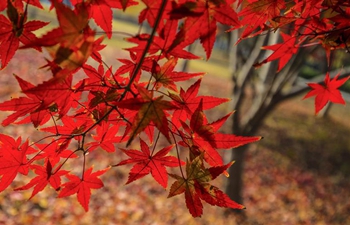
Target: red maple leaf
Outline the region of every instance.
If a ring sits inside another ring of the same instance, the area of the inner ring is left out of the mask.
[[[173,156],[166,156],[174,146],[173,145],[163,148],[154,154],[154,148],[151,154],[151,152],[148,145],[140,138],[140,143],[141,151],[135,150],[128,150],[122,149],[123,152],[130,157],[130,159],[124,160],[117,164],[117,166],[133,163],[134,165],[130,171],[128,180],[127,184],[132,182],[150,173],[151,173],[154,179],[161,185],[165,188],[167,187],[168,175],[165,166],[172,167],[177,167],[185,164],[177,158]]]
[[[175,72],[173,71],[177,63],[177,58],[172,57],[166,62],[165,62],[163,66],[159,67],[157,63],[157,65],[156,71],[152,71],[152,75],[155,79],[154,83],[155,85],[156,90],[157,90],[162,86],[166,87],[167,88],[176,92],[178,92],[177,86],[174,82],[180,81],[184,81],[192,78],[196,76],[201,76],[205,74],[203,73],[193,73],[179,72]]]
[[[198,106],[202,100],[202,104],[203,110],[211,109],[230,100],[227,98],[220,98],[212,96],[198,96],[197,97],[201,82],[201,79],[199,79],[185,91],[181,87],[179,95],[174,94],[169,92],[171,98],[173,99],[173,102],[178,108],[174,111],[172,119],[172,123],[178,127],[180,127],[180,120],[185,121],[191,118],[191,116]]]
[[[112,22],[113,18],[112,7],[110,4],[111,0],[90,0],[88,6],[89,17],[93,18],[97,25],[101,27],[105,32],[108,38],[111,38],[112,34]],[[79,3],[83,2],[83,0],[80,0]]]
[[[126,8],[134,5],[138,5],[139,3],[139,2],[132,0],[110,0],[110,4],[114,7],[119,9],[123,9],[125,11]]]
[[[118,125],[114,125],[110,126],[110,123],[104,122],[102,122],[102,124],[96,128],[97,135],[92,135],[92,137],[97,141],[88,143],[89,149],[90,152],[94,150],[98,147],[99,147],[110,153],[111,153],[115,152],[116,148],[114,144],[123,142],[123,137],[119,136],[117,136],[119,130],[119,126]]]
[[[28,145],[28,140],[21,144],[21,137],[16,140],[9,136],[0,133],[0,188],[0,192],[6,189],[10,185],[17,175],[17,172],[27,176],[29,169],[29,164],[27,160],[27,155],[37,151],[29,146]]]
[[[57,19],[59,23],[59,27],[52,30],[40,38],[35,42],[29,44],[25,47],[40,46],[53,46],[59,43],[62,47],[67,48],[73,48],[82,44],[86,40],[90,38],[91,30],[88,25],[89,20],[89,16],[86,4],[78,4],[74,10],[70,9],[69,7],[64,4],[57,1],[58,0],[53,0],[53,3],[56,10]]]
[[[29,183],[23,186],[14,189],[15,191],[20,190],[26,190],[34,186],[34,188],[31,197],[28,199],[30,199],[36,195],[37,193],[41,191],[49,184],[56,190],[60,188],[61,184],[61,176],[65,175],[69,172],[65,170],[54,170],[53,172],[53,166],[55,165],[51,165],[50,161],[46,161],[48,162],[44,165],[46,166],[32,165],[31,167],[38,176],[34,177]]]
[[[172,45],[172,47],[177,45],[186,46],[192,43],[199,38],[202,45],[206,53],[207,59],[209,59],[214,45],[217,28],[216,22],[236,27],[240,27],[237,14],[232,7],[228,5],[226,1],[216,1],[200,0],[198,1],[189,2],[187,1],[175,7],[171,13],[170,11],[171,18],[177,18],[187,16],[181,30],[177,35]]]
[[[66,176],[70,181],[66,182],[61,186],[63,187],[58,196],[59,198],[64,197],[71,196],[69,195],[77,194],[77,198],[79,202],[87,212],[89,209],[89,203],[91,195],[91,189],[99,189],[103,187],[104,186],[102,180],[97,176],[100,176],[104,174],[110,167],[92,173],[93,167],[92,167],[87,170],[86,170],[81,178],[75,175],[71,174],[67,174]]]
[[[7,7],[7,1],[0,1],[0,12],[6,9]]]
[[[233,163],[230,163],[226,165],[208,168],[204,168],[202,155],[199,155],[190,162],[188,161],[186,164],[186,173],[187,177],[185,178],[175,174],[171,174],[169,175],[177,180],[172,184],[168,197],[168,198],[184,193],[185,195],[186,206],[193,217],[200,217],[203,212],[203,207],[201,199],[210,204],[222,207],[226,207],[236,209],[244,209],[245,207],[237,203],[232,200],[224,193],[216,187],[208,183],[219,175],[225,172]]]
[[[299,44],[301,43],[296,44],[296,37],[291,36],[287,34],[281,32],[281,35],[283,39],[283,42],[281,43],[269,46],[265,46],[261,49],[271,50],[274,51],[270,56],[261,62],[254,65],[255,67],[259,67],[264,64],[271,61],[279,59],[278,70],[276,71],[280,71],[283,68],[293,55],[297,53]]]
[[[286,5],[284,0],[249,0],[247,5],[237,15],[242,18],[241,23],[245,28],[239,40],[249,37],[253,37],[263,32],[268,24],[267,25],[267,21],[274,23],[273,19],[281,15],[281,10],[285,9]]]
[[[315,101],[315,114],[317,114],[329,101],[334,103],[345,104],[345,102],[338,88],[344,84],[350,77],[350,76],[338,80],[339,75],[339,73],[332,79],[331,80],[328,71],[327,73],[324,80],[324,85],[323,85],[316,83],[308,83],[308,86],[312,88],[314,90],[309,91],[304,97],[304,99],[309,97],[316,96]]]
[[[23,48],[46,46],[54,61],[46,65],[52,68],[54,64],[67,69],[73,70],[80,67],[87,59],[91,54],[93,50],[95,32],[88,26],[89,19],[88,4],[85,3],[77,4],[73,10],[64,4],[59,2],[58,0],[53,0],[52,2],[56,10],[57,19],[59,23],[59,27],[52,30],[36,40],[37,41],[28,42]]]
[[[40,84],[35,87],[24,90],[21,90],[28,95],[30,94],[40,96],[45,96],[47,102],[53,99],[54,104],[51,104],[49,109],[54,112],[58,113],[59,117],[60,118],[66,115],[71,107],[75,107],[77,104],[77,102],[80,98],[81,92],[75,92],[72,87],[72,81],[73,77],[71,72],[66,70],[61,70],[60,72],[56,73],[54,77]]]
[[[183,127],[189,135],[188,137],[184,137],[182,145],[189,147],[191,151],[194,156],[200,155],[202,154],[204,159],[212,166],[219,166],[223,165],[223,160],[217,149],[224,149],[235,148],[253,142],[258,141],[262,138],[258,136],[249,137],[237,136],[233,134],[224,134],[216,132],[231,114],[228,115],[211,124],[207,122],[207,118],[203,112],[203,105],[202,100],[198,107],[192,115],[190,121],[190,126],[181,121]]]
[[[94,41],[92,48],[92,50],[91,57],[96,61],[101,64],[102,62],[102,57],[100,53],[98,52],[100,51],[106,47],[106,45],[102,44],[102,42],[104,38],[102,35],[101,37],[100,37]]]
[[[73,151],[66,149],[70,142],[71,141],[63,140],[52,140],[50,144],[38,144],[37,142],[36,146],[40,149],[39,155],[38,153],[33,160],[45,159],[45,163],[49,161],[52,166],[56,165],[60,160],[62,158],[77,158],[77,154],[76,156]]]
[[[35,127],[44,124],[50,117],[52,113],[58,113],[61,117],[65,115],[73,104],[73,99],[80,97],[71,91],[72,76],[65,74],[66,77],[61,77],[58,75],[45,82],[36,86],[26,81],[15,75],[23,93],[27,95],[27,97],[22,97],[16,98],[0,103],[0,109],[6,111],[16,111],[6,118],[2,123],[4,127],[15,121],[20,117],[30,114],[30,117],[24,119],[20,123],[32,122]]]
[[[11,5],[11,2],[13,6],[17,8],[23,9],[24,5],[23,1],[24,2],[27,4],[29,4],[38,7],[39,9],[43,9],[43,7],[40,2],[40,0],[3,0],[2,2],[1,0],[0,6],[4,7],[5,7],[4,9],[8,6],[9,2]],[[1,10],[1,7],[0,8]]]
[[[154,27],[156,19],[162,4],[162,0],[143,0],[141,1],[145,4],[146,8],[141,11],[139,15],[139,21],[140,25],[144,20],[148,20],[147,21],[151,27]],[[165,4],[166,4],[162,13],[162,17],[160,18],[160,22],[157,28],[158,31],[162,29],[164,25],[164,21],[168,20],[169,16],[168,14],[171,9],[171,1],[166,1]]]
[[[168,123],[165,110],[173,110],[177,108],[175,105],[168,101],[162,99],[163,96],[153,98],[153,91],[149,91],[141,86],[137,86],[137,89],[141,97],[128,99],[121,101],[115,104],[120,108],[125,109],[136,110],[138,111],[132,122],[132,130],[127,145],[128,146],[135,137],[138,134],[142,131],[152,122],[169,141],[169,132]]]
[[[70,117],[67,116],[62,118],[61,117],[62,125],[58,125],[50,127],[41,128],[42,131],[50,132],[56,134],[65,135],[69,135],[80,134],[86,130],[94,121],[90,118],[86,118],[84,119],[77,117],[78,118]],[[79,135],[74,138],[82,138]]]
[[[1,69],[5,68],[8,63],[12,58],[19,47],[19,43],[27,44],[37,40],[37,38],[33,32],[47,25],[48,23],[40,21],[31,21],[27,22],[27,11],[21,12],[22,10],[14,7],[12,3],[9,3],[7,12],[9,19],[0,13],[0,25],[1,29],[0,34],[0,50]],[[35,49],[40,50],[40,47]]]
[[[137,68],[137,66],[140,60],[141,56],[141,52],[137,52],[135,53],[131,51],[129,51],[131,60],[125,59],[119,59],[117,60],[124,64],[118,68],[115,74],[116,75],[121,75],[127,73],[129,73],[130,80],[134,72],[135,68]],[[136,77],[133,79],[135,83],[138,83],[139,80],[141,75],[141,70],[150,71],[152,71],[151,70],[153,63],[153,58],[151,57],[145,57],[142,63],[141,69],[137,71],[137,74],[133,75]]]
[[[112,8],[117,8],[121,9],[122,7],[125,11],[126,7],[127,7],[138,4],[138,3],[130,0],[119,2],[121,1],[111,0],[89,0],[85,2],[88,5],[89,17],[94,19],[97,25],[101,27],[106,33],[108,38],[111,38],[112,34],[112,27],[113,15]],[[76,5],[85,1],[82,0],[71,0],[72,4]]]
[[[6,126],[15,121],[20,117],[27,115],[28,113],[32,116],[30,118],[34,125],[36,127],[48,120],[50,115],[46,111],[53,101],[54,101],[53,97],[48,96],[42,93],[33,94],[28,93],[27,95],[29,98],[25,97],[21,97],[12,99],[11,100],[0,103],[0,109],[4,111],[16,111],[6,118],[2,123],[3,126]],[[35,86],[17,76],[15,77],[20,85],[23,92],[31,88],[34,88]]]
[[[39,9],[43,9],[42,4],[41,6],[40,0],[3,0],[1,1],[0,2],[0,12],[11,6],[7,5],[10,4],[12,4],[15,8],[22,9],[24,8],[24,6],[23,2],[26,2],[26,4],[30,4],[39,8]]]
[[[92,92],[99,91],[106,89],[102,86],[106,85],[107,80],[110,76],[111,70],[109,69],[107,70],[105,75],[103,64],[100,64],[97,69],[87,64],[86,63],[83,67],[85,74],[89,77],[82,80],[77,84],[75,85],[76,89],[80,91],[84,91],[87,90]]]
[[[154,36],[152,42],[148,51],[150,54],[154,54],[160,51],[162,56],[169,58],[173,56],[177,58],[190,59],[199,59],[199,57],[183,49],[185,47],[181,45],[172,45],[171,39],[174,41],[177,28],[177,21],[168,21],[162,31],[164,34],[164,31],[166,35],[158,36]],[[150,34],[141,34],[134,37],[126,39],[128,40],[126,41],[134,43],[139,45],[138,46],[132,47],[126,50],[142,53],[144,50],[150,37]]]

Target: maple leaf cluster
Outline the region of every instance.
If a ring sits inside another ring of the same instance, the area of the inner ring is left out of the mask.
[[[259,67],[264,64],[274,60],[278,60],[278,71],[282,70],[294,54],[296,54],[301,47],[315,45],[321,45],[325,49],[328,61],[328,66],[330,66],[330,51],[338,49],[348,49],[350,45],[350,34],[349,26],[350,6],[349,1],[343,0],[335,1],[329,0],[319,1],[321,0],[299,1],[299,0],[287,2],[283,0],[247,0],[238,2],[243,4],[242,10],[238,13],[243,30],[242,34],[238,42],[243,39],[252,37],[269,32],[279,30],[282,38],[282,42],[277,44],[262,47],[264,49],[273,51],[273,53],[265,59],[255,64],[255,67]],[[338,89],[349,77],[345,78],[339,82],[334,77],[334,82],[331,83],[327,74],[324,86],[317,84],[311,84],[309,85],[313,90],[304,97],[306,98],[316,95],[315,104],[315,110],[316,114],[330,101],[334,103],[346,104]]]
[[[53,73],[50,79],[35,85],[15,74],[23,96],[0,103],[0,110],[13,112],[2,122],[2,126],[30,123],[44,133],[52,133],[32,143],[28,140],[16,139],[4,134],[0,134],[0,192],[9,187],[18,174],[27,176],[31,170],[35,176],[28,183],[14,190],[24,190],[33,188],[31,198],[48,186],[56,190],[59,198],[74,194],[87,212],[92,189],[102,188],[104,184],[100,177],[112,168],[132,163],[127,184],[150,174],[162,187],[167,188],[169,177],[175,180],[170,189],[169,197],[184,193],[187,208],[194,217],[202,216],[202,200],[215,206],[243,209],[242,205],[235,202],[210,182],[221,174],[228,175],[226,171],[233,163],[224,164],[218,150],[235,148],[261,139],[261,137],[246,137],[220,133],[219,129],[232,113],[212,122],[207,121],[205,110],[216,108],[230,99],[199,95],[202,73],[188,73],[175,70],[179,59],[193,60],[200,58],[186,50],[187,46],[199,40],[209,60],[214,45],[218,22],[234,29],[243,28],[242,38],[247,38],[288,26],[294,29],[280,29],[284,43],[264,47],[274,51],[269,57],[257,65],[279,59],[279,71],[304,42],[316,42],[322,44],[327,51],[348,47],[349,42],[345,20],[349,14],[348,3],[344,1],[297,1],[293,4],[285,4],[284,0],[245,1],[221,0],[180,0],[176,1],[158,0],[142,0],[144,8],[139,14],[138,23],[148,23],[152,30],[149,34],[141,32],[125,40],[136,45],[126,49],[131,59],[117,59],[122,65],[116,69],[106,64],[99,52],[106,47],[102,41],[113,36],[113,9],[123,10],[140,3],[132,0],[71,0],[71,8],[58,0],[51,0],[50,9],[45,9],[38,0],[9,0],[0,2],[0,10],[7,12],[0,15],[0,51],[1,69],[7,66],[18,49],[32,48],[38,51],[45,49],[47,65],[39,65]],[[93,172],[93,166],[88,166],[88,153],[93,151],[105,151],[111,154],[121,151],[130,158]],[[28,12],[33,6],[41,10],[54,10],[59,25],[40,37],[33,33],[49,23],[35,20],[28,21]],[[324,89],[311,85],[315,90],[305,97],[319,95],[316,99],[322,107],[328,99],[334,102],[341,103],[337,88],[346,81],[330,81],[327,75]],[[80,172],[70,170],[67,165],[77,158],[83,158]],[[193,84],[185,90],[178,82],[193,80]],[[73,83],[77,71],[84,71],[85,77]],[[334,10],[333,16],[322,16],[322,11],[326,8]],[[90,26],[92,19],[103,32],[98,32]],[[132,144],[136,140],[141,144],[138,150]],[[124,144],[125,148],[118,149],[115,144]],[[186,159],[182,159],[184,151],[188,153]],[[94,63],[87,63],[87,59],[94,59]],[[170,174],[167,167],[173,168]],[[166,141],[159,141],[161,137]]]

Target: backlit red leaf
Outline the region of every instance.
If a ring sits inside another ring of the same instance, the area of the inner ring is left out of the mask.
[[[54,165],[50,165],[52,164],[48,160],[45,166],[33,165],[31,167],[35,172],[38,175],[32,179],[29,183],[23,186],[17,188],[14,190],[26,190],[34,186],[34,188],[31,197],[28,199],[30,199],[36,195],[37,193],[41,191],[49,184],[55,189],[57,190],[61,185],[61,176],[65,175],[69,172],[68,171],[62,170],[53,170]]]
[[[316,83],[308,83],[308,86],[312,88],[312,90],[307,93],[304,97],[304,99],[309,97],[316,96],[315,101],[315,114],[316,114],[329,102],[331,102],[341,104],[345,104],[345,102],[338,88],[344,84],[350,77],[350,76],[343,78],[338,80],[339,74],[338,74],[332,79],[330,79],[329,73],[327,73],[324,80],[324,84],[323,85]]]
[[[33,31],[37,30],[48,24],[48,23],[41,21],[31,21],[27,22],[27,11],[22,12],[21,8],[16,8],[10,3],[8,8],[8,12],[9,18],[8,18],[1,14],[0,17],[0,29],[1,27],[0,36],[0,50],[1,69],[5,68],[8,63],[12,58],[19,47],[19,43],[27,44],[37,40],[36,36],[34,35]],[[35,49],[40,50],[40,47]]]
[[[298,46],[300,43],[296,44],[296,37],[293,37],[287,34],[281,32],[281,35],[283,39],[283,42],[281,43],[269,46],[264,46],[263,49],[270,50],[274,51],[270,56],[261,62],[254,65],[256,67],[258,67],[268,62],[279,59],[278,70],[279,71],[282,69],[291,58],[294,54],[296,54],[298,50]]]
[[[27,155],[35,152],[35,150],[28,146],[28,140],[21,145],[21,137],[16,140],[9,136],[0,133],[0,192],[6,189],[10,185],[17,175],[17,172],[27,176],[29,169],[29,164],[27,160]]]
[[[133,163],[134,165],[130,171],[129,176],[127,183],[130,183],[150,173],[151,173],[154,179],[165,188],[167,187],[168,175],[165,166],[172,167],[177,167],[185,163],[173,156],[166,156],[174,146],[172,145],[164,148],[154,153],[154,148],[151,153],[148,145],[144,141],[140,139],[141,151],[135,150],[121,150],[131,158],[120,162],[117,166]]]
[[[188,161],[186,164],[186,178],[173,174],[169,175],[177,180],[172,184],[168,197],[168,198],[185,192],[185,197],[186,205],[190,212],[193,217],[199,217],[203,214],[201,199],[208,203],[212,205],[216,205],[222,207],[226,207],[236,209],[244,209],[244,206],[237,203],[232,200],[225,194],[216,187],[210,184],[209,182],[215,179],[219,175],[225,172],[233,163],[230,163],[226,165],[215,167],[206,168],[204,167],[202,155],[199,155],[190,162]]]
[[[75,175],[71,174],[67,174],[66,177],[70,180],[62,185],[63,187],[58,196],[59,197],[66,197],[75,194],[77,194],[77,198],[79,202],[87,212],[89,209],[89,203],[91,195],[91,189],[99,189],[103,187],[104,186],[102,181],[99,177],[109,170],[110,167],[92,173],[93,167],[92,167],[87,170],[86,170],[81,178]]]
[[[226,3],[226,1],[214,1],[200,0],[195,2],[186,2],[178,6],[172,11],[173,17],[177,17],[177,15],[183,13],[182,15],[187,16],[181,30],[176,36],[176,38],[173,43],[172,47],[179,45],[186,46],[192,43],[199,38],[202,45],[206,53],[207,59],[209,59],[214,45],[217,28],[216,21],[230,26],[240,27],[237,14],[231,6]]]
[[[169,141],[169,134],[168,121],[166,115],[166,110],[173,110],[178,108],[170,102],[162,99],[163,96],[153,98],[153,93],[147,90],[141,86],[138,86],[137,88],[141,96],[137,98],[127,99],[117,103],[118,107],[126,109],[137,110],[138,112],[133,119],[132,124],[132,129],[127,145],[129,145],[134,138],[141,132],[152,122]]]

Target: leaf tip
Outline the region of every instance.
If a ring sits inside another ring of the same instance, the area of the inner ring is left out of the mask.
[[[229,177],[229,173],[225,170],[223,173],[226,177]]]

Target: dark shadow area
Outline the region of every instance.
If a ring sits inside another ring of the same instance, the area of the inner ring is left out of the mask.
[[[292,116],[286,117],[286,115],[278,111],[270,116],[267,121],[262,127],[261,132],[268,136],[260,144],[264,147],[268,148],[290,159],[292,163],[299,166],[303,169],[308,170],[320,176],[341,176],[345,178],[350,178],[350,140],[349,136],[350,132],[350,128],[343,123],[338,122],[330,118],[318,118],[316,117],[294,112]]]

